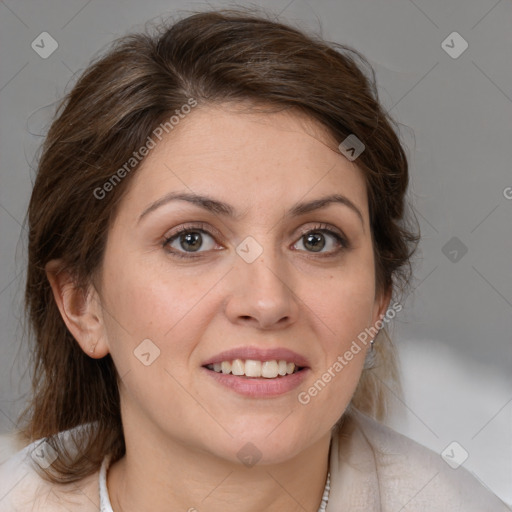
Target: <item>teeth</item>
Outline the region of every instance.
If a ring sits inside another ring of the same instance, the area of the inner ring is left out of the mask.
[[[238,376],[271,378],[275,378],[289,374],[295,373],[298,369],[294,363],[281,360],[262,361],[249,359],[247,360],[236,359],[232,361],[225,361],[218,363],[207,365],[208,368],[218,373],[231,374]]]
[[[274,378],[278,376],[278,365],[277,361],[273,360],[274,361],[267,361],[262,364],[262,372],[261,370],[262,377],[269,378]],[[289,363],[294,366],[295,366],[293,363]],[[292,371],[293,373],[293,368]]]
[[[262,365],[261,361],[253,360],[246,360],[245,363],[244,372],[246,376],[251,377],[261,377],[262,373]],[[267,363],[263,363],[264,366]]]
[[[236,359],[232,362],[231,369],[231,374],[239,376],[244,375],[245,368],[244,367],[244,362],[240,359]]]

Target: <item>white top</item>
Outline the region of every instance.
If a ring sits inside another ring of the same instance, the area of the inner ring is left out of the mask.
[[[109,496],[106,478],[108,469],[109,468],[111,456],[107,455],[104,459],[100,469],[99,476],[99,486],[100,508],[100,512],[113,512],[113,511]]]
[[[512,512],[510,508],[464,468],[450,466],[440,455],[357,411],[351,411],[345,418],[340,430],[333,432],[329,461],[330,483],[329,499],[325,512],[443,512]],[[35,458],[41,453],[40,440],[29,445],[12,456],[0,466],[0,512],[99,512],[111,512],[112,508],[108,496],[106,481],[108,459],[103,461],[104,472],[100,480],[101,469],[73,484],[51,484],[39,476],[35,469]],[[67,432],[60,433],[68,448],[68,437]],[[103,500],[100,507],[100,491]]]

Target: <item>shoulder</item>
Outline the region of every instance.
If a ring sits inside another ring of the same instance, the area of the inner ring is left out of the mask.
[[[99,510],[98,477],[97,473],[73,484],[53,484],[41,476],[38,467],[43,469],[49,465],[53,455],[44,440],[37,440],[12,455],[0,465],[0,512],[36,512],[40,511],[57,512],[69,512],[69,510],[86,512]]]
[[[503,512],[511,510],[474,476],[461,466],[453,468],[437,453],[406,437],[360,412],[353,410],[339,432],[340,442],[348,449],[349,459],[344,459],[347,464],[355,463],[364,472],[373,472],[374,487],[383,511],[392,510],[407,510],[436,512],[460,511],[469,512]],[[347,457],[339,453],[341,458]]]

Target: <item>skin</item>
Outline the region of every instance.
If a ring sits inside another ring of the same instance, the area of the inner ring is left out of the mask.
[[[361,332],[382,318],[389,304],[390,294],[378,294],[375,287],[374,261],[365,182],[361,170],[337,151],[337,143],[320,124],[292,111],[268,114],[240,112],[236,105],[198,107],[149,153],[130,184],[110,231],[99,281],[86,298],[75,290],[64,272],[57,273],[58,261],[50,262],[46,270],[65,323],[85,352],[98,359],[110,352],[119,373],[122,416],[127,450],[125,456],[109,468],[107,483],[114,511],[154,510],[242,511],[318,510],[327,474],[330,430],[346,409],[360,377],[366,352],[362,350],[306,406],[298,402],[297,394],[311,386],[342,355]],[[216,383],[201,367],[205,360],[224,350],[245,345],[289,348],[310,360],[309,378],[298,389],[270,399],[244,397]],[[171,201],[138,220],[147,207],[171,191],[202,193],[229,204],[244,216],[233,220],[183,201]],[[200,252],[191,252],[190,246],[176,238],[171,247],[182,254],[201,255],[195,259],[173,257],[163,241],[181,226],[200,223],[211,235],[203,234]],[[295,203],[320,198],[333,193],[344,194],[359,209],[362,219],[348,207],[337,203],[292,219],[284,215]],[[332,235],[324,232],[325,247],[315,253],[303,235],[325,223],[337,228],[350,245],[343,249]],[[246,263],[235,250],[248,235],[254,238],[264,251],[253,263]],[[146,367],[133,352],[147,338],[159,348],[160,356]],[[261,452],[261,459],[251,468],[241,463],[236,453],[249,441]]]

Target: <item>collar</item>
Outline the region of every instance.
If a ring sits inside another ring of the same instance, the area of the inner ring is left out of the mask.
[[[330,459],[331,489],[327,512],[343,510],[349,510],[353,512],[377,512],[381,510],[381,498],[380,487],[374,451],[358,424],[358,418],[361,413],[352,410],[344,415],[341,423],[333,433]]]

